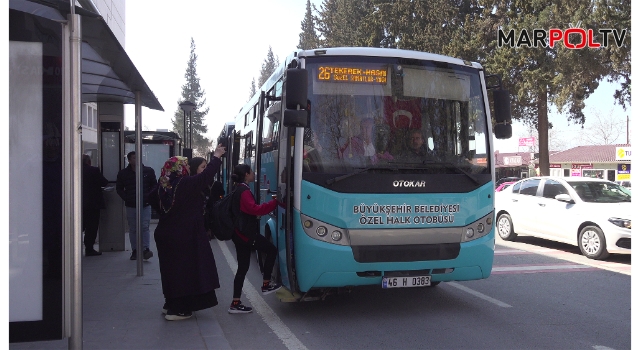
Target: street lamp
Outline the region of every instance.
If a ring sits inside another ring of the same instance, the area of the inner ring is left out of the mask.
[[[192,130],[191,121],[191,112],[197,107],[196,104],[188,100],[186,100],[179,104],[180,108],[184,111],[183,118],[183,136],[184,140],[183,144],[186,144],[186,113],[189,112],[189,124],[191,129],[190,136],[188,152],[183,146],[183,156],[191,158],[192,153],[191,134]]]

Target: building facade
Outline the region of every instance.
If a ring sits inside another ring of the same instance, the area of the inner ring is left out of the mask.
[[[113,174],[123,166],[124,136],[124,104],[135,104],[138,112],[144,107],[162,111],[162,107],[124,50],[125,0],[76,0],[68,1],[10,0],[8,4],[9,18],[9,116],[8,120],[9,154],[15,160],[9,168],[9,304],[9,342],[19,342],[70,338],[70,343],[81,346],[82,330],[81,246],[82,234],[81,205],[81,160],[83,152],[89,154],[109,180],[115,181]],[[114,207],[112,211],[121,222],[112,228],[124,240],[122,208]],[[101,221],[100,232],[101,237],[112,229],[103,226]]]
[[[550,168],[550,175],[568,177],[575,176],[594,177],[606,179],[612,181],[631,181],[631,144],[619,144],[617,145],[601,145],[579,146],[564,151],[551,154],[549,158]],[[536,160],[536,171],[538,162]]]

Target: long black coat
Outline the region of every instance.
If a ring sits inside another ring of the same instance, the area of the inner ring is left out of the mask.
[[[174,298],[199,295],[210,292],[220,286],[215,261],[208,237],[204,227],[202,191],[212,183],[221,163],[220,159],[214,157],[202,173],[194,176],[184,176],[175,189],[175,200],[171,209],[166,214],[161,208],[159,221],[154,234],[158,255],[164,298]],[[151,192],[149,200],[159,202],[157,186]]]
[[[104,187],[108,184],[108,180],[101,173],[99,168],[84,164],[83,163],[82,176],[82,203],[83,209],[98,210],[104,207],[104,203],[102,191],[102,187]]]

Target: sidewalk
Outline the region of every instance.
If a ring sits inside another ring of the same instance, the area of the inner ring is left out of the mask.
[[[191,319],[180,321],[167,321],[161,312],[164,301],[161,284],[157,252],[153,235],[155,224],[151,224],[151,249],[155,256],[143,263],[143,276],[137,277],[137,262],[129,260],[131,252],[126,236],[126,250],[119,252],[104,252],[102,256],[90,257],[82,257],[83,287],[83,349],[231,349],[211,308],[195,312]],[[65,339],[54,341],[19,343],[11,343],[9,349],[69,349],[69,340]]]

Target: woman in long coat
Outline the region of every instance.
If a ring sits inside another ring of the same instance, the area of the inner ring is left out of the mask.
[[[187,157],[171,157],[164,165],[157,185],[150,195],[149,200],[159,213],[159,220],[154,235],[158,252],[163,293],[165,297],[165,304],[163,311],[167,320],[182,320],[192,317],[192,312],[212,307],[218,304],[214,289],[219,288],[219,281],[214,257],[204,225],[202,191],[212,183],[221,163],[220,156],[225,153],[224,147],[218,145],[211,160],[203,172],[194,176],[189,176],[189,166]]]

